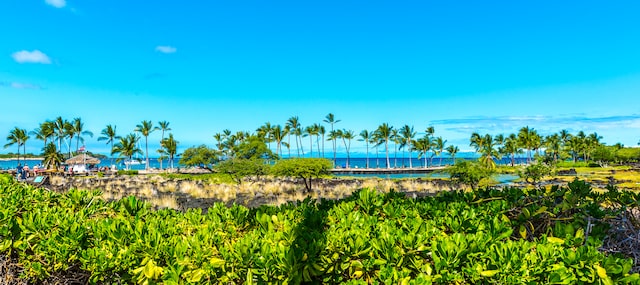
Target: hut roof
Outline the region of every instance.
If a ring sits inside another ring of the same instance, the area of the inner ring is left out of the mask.
[[[98,159],[85,154],[80,154],[66,160],[65,163],[70,164],[86,164],[95,165],[100,163],[100,160]]]

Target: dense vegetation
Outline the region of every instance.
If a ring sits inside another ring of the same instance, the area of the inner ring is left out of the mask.
[[[409,125],[395,126],[383,123],[371,130],[365,129],[359,132],[345,128],[335,128],[340,121],[330,112],[322,122],[303,126],[298,116],[292,116],[282,125],[268,122],[251,131],[233,131],[226,129],[213,135],[216,146],[212,148],[204,144],[188,148],[181,154],[181,164],[209,168],[221,161],[234,158],[255,158],[270,159],[300,157],[328,158],[331,154],[325,154],[325,142],[330,142],[334,164],[338,147],[346,152],[346,166],[350,168],[351,145],[354,140],[362,142],[366,148],[367,168],[369,155],[375,150],[376,157],[385,156],[383,167],[389,168],[393,167],[404,166],[406,157],[424,159],[423,167],[434,166],[434,158],[439,158],[438,165],[442,165],[442,157],[446,155],[453,159],[460,150],[457,145],[447,145],[447,140],[436,135],[434,126],[428,126],[421,131]],[[525,156],[530,164],[534,159],[550,164],[568,160],[590,162],[602,165],[614,163],[634,162],[640,160],[640,150],[618,144],[610,146],[601,143],[602,137],[596,133],[586,134],[583,130],[571,135],[566,129],[553,134],[543,135],[528,125],[511,134],[471,134],[469,144],[480,156],[481,163],[489,168],[494,168],[496,159],[508,157],[514,165],[516,157]],[[59,164],[59,155],[65,147],[68,156],[78,152],[86,137],[94,134],[85,128],[81,117],[70,120],[59,117],[43,122],[31,132],[17,126],[8,132],[5,148],[16,146],[19,159],[21,147],[24,156],[27,141],[32,137],[42,141],[45,164],[54,168]],[[147,167],[149,166],[149,137],[156,131],[160,131],[160,148],[156,150],[161,163],[168,158],[170,164],[178,155],[178,141],[168,132],[172,130],[167,121],[159,121],[156,126],[152,121],[143,120],[129,134],[122,136],[117,133],[116,126],[109,124],[101,131],[97,140],[106,142],[110,147],[112,156],[118,156],[119,160],[130,159],[135,155],[144,153]],[[144,137],[144,150],[139,146]],[[409,159],[409,167],[413,167],[413,161]]]
[[[188,284],[233,283],[349,283],[422,284],[434,283],[557,284],[638,284],[640,276],[630,273],[633,261],[622,256],[602,254],[597,250],[608,231],[607,219],[617,216],[623,210],[638,206],[638,195],[613,189],[605,194],[597,194],[581,181],[548,190],[527,190],[511,188],[502,191],[487,189],[470,193],[444,192],[434,197],[411,199],[397,193],[380,194],[364,189],[345,200],[316,202],[309,200],[275,207],[267,206],[251,209],[240,206],[227,207],[218,203],[203,213],[199,210],[180,212],[169,210],[151,211],[149,205],[130,197],[110,204],[97,198],[100,193],[74,190],[61,194],[17,184],[9,176],[0,176],[0,252],[22,270],[22,277],[32,282],[72,277],[97,282]]]

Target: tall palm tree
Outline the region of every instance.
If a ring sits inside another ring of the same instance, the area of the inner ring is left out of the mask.
[[[32,131],[28,133],[35,138],[43,141],[44,145],[43,144],[43,149],[46,147],[49,140],[51,138],[55,135],[54,125],[52,121],[46,121],[40,124],[41,125]]]
[[[155,127],[155,130],[160,130],[161,132],[161,141],[160,139],[161,149],[159,150],[162,150],[162,141],[164,141],[164,136],[165,132],[172,130],[169,126],[170,123],[167,121],[159,121],[157,127]],[[160,169],[163,169],[163,159],[161,158],[159,159],[160,165]]]
[[[372,137],[371,133],[367,130],[365,129],[360,132],[360,139],[357,141],[364,141],[366,146],[366,162],[365,162],[367,170],[369,167],[369,142],[371,141]]]
[[[397,168],[397,157],[398,145],[399,145],[401,141],[400,140],[399,130],[397,129],[392,129],[390,139],[392,143],[393,141],[394,157],[394,168]],[[403,162],[403,168],[404,166],[404,160]]]
[[[76,151],[77,153],[79,149],[79,145],[80,141],[84,142],[83,135],[87,135],[91,137],[93,137],[93,133],[92,132],[88,130],[84,130],[84,124],[81,119],[82,118],[74,118],[71,124],[72,128],[71,129],[74,134],[75,132],[76,140]]]
[[[298,141],[301,135],[300,124],[298,116],[293,116],[287,120],[287,124],[286,124],[289,128],[289,132],[290,136],[291,134],[295,135],[297,152],[298,153],[298,157],[300,157],[300,146]]]
[[[589,161],[591,153],[595,151],[600,145],[600,140],[603,138],[600,136],[595,132],[591,134],[590,134],[586,137],[585,144],[585,161]]]
[[[418,153],[418,159],[424,158],[424,161],[423,165],[425,169],[426,168],[428,167],[427,158],[427,154],[431,148],[432,144],[431,139],[429,135],[426,135],[423,137],[413,141],[411,145],[412,149],[417,151]]]
[[[386,163],[387,168],[390,168],[389,151],[388,145],[390,140],[391,140],[391,135],[393,128],[393,127],[388,125],[387,123],[382,123],[376,130],[376,131],[380,140],[379,144],[380,144],[384,143],[385,147],[386,161],[387,165]]]
[[[376,168],[379,168],[379,147],[381,139],[380,140],[379,134],[377,131],[373,131],[370,135],[371,137],[369,143],[373,145],[375,149],[376,155]]]
[[[149,169],[148,145],[148,137],[154,130],[152,121],[143,120],[140,124],[137,125],[134,131],[139,133],[143,136],[145,137],[145,161],[146,159],[145,169]]]
[[[318,132],[317,125],[309,125],[311,126],[307,126],[304,130],[304,134],[309,137],[310,147],[310,157],[313,157],[313,136],[318,134]]]
[[[459,152],[459,148],[458,147],[453,145],[449,145],[446,149],[446,150],[449,154],[452,160],[452,164],[456,165],[455,164],[455,157],[458,152]]]
[[[272,150],[271,149],[270,143],[272,142],[272,131],[273,127],[270,122],[266,122],[265,124],[256,129],[256,135],[264,140],[267,143],[268,149]]]
[[[509,155],[511,160],[511,166],[513,167],[515,164],[515,155],[521,153],[522,153],[522,151],[518,138],[515,134],[511,133],[508,137],[504,139],[503,145],[497,150],[499,151],[501,155]]]
[[[64,141],[67,136],[68,132],[66,131],[69,129],[70,123],[66,120],[59,116],[53,121],[56,138],[58,141],[58,150],[62,152],[62,141]],[[70,152],[70,147],[68,144],[68,148]]]
[[[326,140],[330,140],[334,141],[340,138],[341,138],[341,131],[339,130],[331,130],[328,135]],[[337,147],[333,149],[333,156],[334,166],[335,168],[336,161],[336,157]]]
[[[331,128],[330,133],[333,132],[334,132],[334,125],[342,120],[336,120],[334,114],[330,113],[329,114],[325,116],[324,122],[330,124]],[[334,164],[335,166],[336,160],[336,138],[331,139],[331,137],[330,140],[332,140],[333,146],[333,150],[334,156],[333,158]]]
[[[222,133],[217,133],[213,135],[213,136],[216,141],[216,146],[219,151],[221,151],[223,150],[223,146],[224,136]]]
[[[496,148],[497,142],[491,135],[487,134],[481,137],[478,133],[473,133],[470,142],[470,146],[472,146],[477,150],[475,151],[481,154],[481,156],[479,159],[480,163],[486,167],[492,169],[496,167],[495,158],[499,158],[500,155]]]
[[[177,153],[177,145],[180,143],[174,139],[173,134],[170,133],[169,136],[161,141],[162,152],[168,156],[169,160],[170,167],[172,170],[174,166],[173,164],[175,156]]]
[[[105,141],[106,139],[106,143],[111,145],[111,153],[113,153],[114,145],[115,140],[120,139],[120,136],[117,135],[116,130],[116,126],[114,126],[110,124],[108,124],[101,132],[101,136],[96,140],[101,141]],[[111,157],[111,163],[113,166],[113,157]]]
[[[437,137],[434,141],[434,146],[433,144],[434,150],[434,154],[435,152],[436,156],[439,156],[439,166],[443,165],[442,164],[442,158],[441,154],[442,154],[445,148],[445,145],[447,141],[445,139],[444,141],[442,137]]]
[[[322,149],[322,153],[321,157],[325,158],[325,149],[324,144],[325,140],[326,128],[322,125],[318,125],[318,133],[321,137]]]
[[[9,135],[5,139],[9,142],[3,146],[5,147],[3,148],[7,148],[13,145],[17,145],[18,149],[18,163],[20,163],[20,147],[23,147],[23,149],[26,156],[26,142],[29,138],[25,129],[21,129],[17,127],[14,127],[9,133]]]
[[[286,142],[283,142],[284,138],[284,137],[288,135],[288,129],[284,128],[280,125],[275,125],[277,126],[273,126],[272,131],[273,138],[276,143],[276,154],[282,157],[282,154],[281,145],[289,146]]]
[[[400,138],[400,142],[401,140],[400,146],[403,150],[403,160],[404,160],[404,150],[406,147],[409,151],[409,167],[412,168],[412,148],[411,144],[413,141],[416,134],[412,125],[411,128],[409,125],[405,125],[400,129],[399,133],[401,137]],[[404,161],[403,162],[403,166],[405,165]]]
[[[115,144],[111,154],[113,155],[118,154],[119,156],[118,161],[123,157],[128,158],[130,161],[134,155],[143,153],[142,152],[139,147],[138,149],[138,144],[140,137],[134,133],[132,133],[120,138],[118,143]],[[125,163],[127,171],[129,169],[129,165]]]
[[[347,155],[347,159],[346,164],[347,168],[350,168],[350,150],[351,140],[355,138],[355,136],[354,132],[355,131],[343,129],[345,130],[342,130],[341,135],[343,142],[344,143]]]
[[[559,157],[562,150],[562,139],[560,135],[558,134],[551,134],[553,135],[546,136],[545,140],[546,152],[551,154],[552,158],[553,158],[554,162],[557,162]]]
[[[531,163],[532,157],[532,150],[536,149],[536,147],[540,145],[540,137],[537,132],[532,128],[527,126],[520,129],[518,135],[518,139],[521,146],[527,150],[527,164]]]

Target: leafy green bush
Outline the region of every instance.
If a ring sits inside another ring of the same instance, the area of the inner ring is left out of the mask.
[[[117,175],[130,175],[128,176],[137,175],[139,173],[138,170],[118,170],[117,173]]]
[[[592,191],[588,184],[578,181],[550,190],[509,188],[502,190],[485,189],[472,192],[442,192],[434,197],[411,199],[400,193],[380,194],[370,190],[362,190],[343,200],[318,203],[310,199],[295,203],[250,209],[240,206],[225,207],[222,203],[215,204],[204,214],[199,209],[180,212],[165,209],[153,212],[148,204],[131,196],[110,204],[97,198],[100,193],[74,190],[61,194],[16,183],[6,175],[0,182],[0,254],[12,257],[23,270],[22,278],[31,283],[39,283],[55,274],[87,276],[81,283],[216,284],[261,283],[270,284],[299,283],[405,284],[462,284],[639,284],[640,275],[629,273],[633,260],[614,255],[606,255],[598,251],[607,228],[607,219],[616,215],[618,205],[637,207],[639,194],[614,190],[602,194]]]
[[[322,158],[293,158],[280,160],[271,168],[271,174],[275,176],[288,177],[294,177],[301,178],[305,185],[306,191],[311,191],[312,183],[312,179],[320,177],[329,174],[332,167],[332,163],[330,160]]]

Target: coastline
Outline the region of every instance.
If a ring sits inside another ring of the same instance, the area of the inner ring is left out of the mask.
[[[22,160],[31,161],[42,161],[45,159],[43,158],[20,158],[21,162]],[[15,158],[0,158],[0,161],[16,161],[19,159]]]

